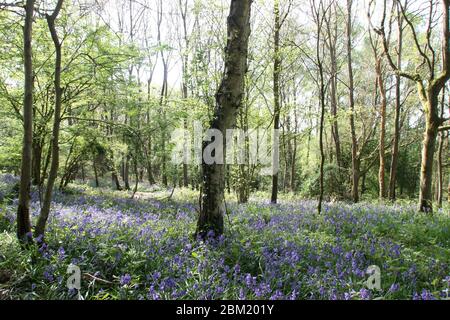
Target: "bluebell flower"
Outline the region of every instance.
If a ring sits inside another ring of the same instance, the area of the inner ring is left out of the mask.
[[[279,300],[283,299],[284,296],[282,292],[280,291],[282,290],[277,289],[274,294],[270,297],[270,300]]]
[[[421,294],[422,301],[423,300],[436,300],[433,294],[427,290],[425,289],[424,288]]]
[[[392,284],[389,290],[390,293],[394,293],[398,291],[400,289],[400,285],[396,283],[395,283],[393,284]]]
[[[58,257],[60,261],[65,259],[66,257],[65,251],[63,247],[60,247],[58,250]]]
[[[44,271],[43,275],[46,280],[50,282],[53,282],[54,281],[54,277],[52,273],[50,271],[46,270],[47,271]]]
[[[148,297],[149,299],[154,300],[160,300],[160,296],[156,291],[153,285],[152,285],[149,290]]]
[[[242,287],[239,292],[239,300],[246,300],[246,296],[244,292],[244,290]]]
[[[158,272],[154,272],[152,276],[153,280],[155,281],[159,279],[160,277],[161,279],[161,273],[157,271]]]
[[[125,274],[120,277],[120,285],[123,286],[127,285],[131,283],[131,276],[129,274]]]
[[[370,298],[370,291],[364,288],[360,290],[360,295],[363,300],[369,300]]]

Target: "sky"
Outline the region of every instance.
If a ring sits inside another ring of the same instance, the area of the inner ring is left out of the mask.
[[[125,0],[97,0],[102,4],[103,10],[99,14],[102,20],[107,22],[113,30],[118,31],[120,23],[118,17],[121,13],[126,16],[126,20],[129,19],[129,2]],[[162,41],[174,42],[168,39],[173,32],[175,20],[180,16],[178,9],[178,0],[164,0],[163,3],[164,20],[161,26]],[[133,0],[132,8],[135,17],[138,17],[141,10],[145,7],[147,17],[150,22],[149,30],[156,30],[156,14],[157,10],[155,4],[158,1],[152,0]],[[181,87],[182,75],[182,70],[181,61],[179,52],[175,51],[172,55],[170,62],[169,79],[169,86],[173,89],[177,90]],[[272,0],[256,0],[253,5],[254,6],[253,13],[258,12],[258,15],[270,24],[272,18],[271,16]],[[366,7],[368,0],[359,0],[354,2],[354,10],[356,19],[360,22],[366,23],[367,19]],[[159,60],[153,78],[153,85],[157,87],[161,86],[163,81],[163,68],[161,60]],[[216,0],[213,2],[220,2],[225,9],[225,13],[227,13],[227,7],[230,1],[228,0]],[[302,8],[302,1],[307,5],[309,0],[294,0],[298,3],[298,8]],[[295,13],[301,20],[304,14],[300,10],[294,9],[298,11]],[[287,0],[281,0],[281,6],[286,8]],[[141,29],[136,36],[141,38],[144,36]],[[148,78],[148,73],[143,72],[143,78]],[[189,0],[190,6],[193,5],[194,0]],[[224,18],[223,25],[227,22]],[[124,24],[129,25],[128,20]],[[338,0],[344,4],[343,0]],[[155,41],[155,38],[150,41]],[[126,4],[125,8],[122,7]]]
[[[107,23],[114,32],[119,31],[122,20],[125,29],[129,29],[130,11],[130,2],[133,21],[139,21],[134,36],[135,40],[144,46],[146,38],[152,44],[156,44],[156,29],[157,3],[161,0],[68,0],[78,3],[83,3],[88,6],[96,5],[92,16],[100,22]],[[181,28],[179,7],[178,6],[179,0],[162,0],[163,21],[161,25],[161,41],[175,47],[179,46],[175,30]],[[169,65],[169,87],[173,90],[181,90],[182,69],[179,49],[176,48],[172,53]],[[222,25],[225,33],[226,17],[230,0],[201,0],[202,3],[207,4],[211,8],[202,9],[208,11],[207,15],[216,14],[217,23]],[[261,23],[272,24],[272,10],[273,0],[255,0],[253,4],[253,15],[258,17]],[[370,0],[354,0],[354,14],[359,23],[368,27],[367,7]],[[309,0],[294,0],[293,15],[301,22],[309,20],[305,12],[309,10]],[[154,87],[160,87],[163,81],[163,67],[160,58],[154,71],[153,82]],[[377,5],[373,15],[373,25],[379,25],[381,6],[381,0],[376,0]],[[428,4],[428,0],[410,0],[410,6],[414,10]],[[44,7],[52,7],[54,0],[40,0]],[[282,11],[287,7],[288,0],[280,0]],[[145,83],[149,73],[144,71],[141,76],[143,84]],[[192,28],[193,19],[191,13],[188,24],[188,29]],[[194,2],[200,0],[188,0],[189,8],[193,8]],[[346,0],[337,0],[345,10]],[[14,3],[18,0],[4,0],[0,2]],[[208,32],[208,25],[204,25],[202,32]],[[221,16],[217,11],[222,10]]]

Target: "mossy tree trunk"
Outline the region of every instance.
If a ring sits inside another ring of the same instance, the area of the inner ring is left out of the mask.
[[[221,84],[216,95],[216,104],[215,113],[209,128],[218,130],[223,133],[223,137],[226,137],[226,129],[233,129],[236,124],[237,114],[242,103],[244,92],[244,81],[247,68],[248,45],[250,33],[250,12],[252,0],[231,0],[230,11],[227,22],[228,36],[227,45],[225,53],[225,68]],[[222,234],[224,230],[223,220],[223,216],[225,212],[224,191],[225,185],[225,164],[206,164],[203,158],[202,170],[203,168],[203,184],[201,202],[201,211],[198,221],[197,234],[203,237],[211,230],[217,235]],[[223,145],[223,160],[225,160],[226,142],[224,138]],[[203,143],[203,149],[205,150],[207,143]]]
[[[29,241],[28,234],[31,233],[30,208],[30,189],[32,174],[32,154],[33,132],[33,84],[34,78],[33,74],[32,53],[32,29],[34,10],[34,0],[27,0],[25,7],[24,42],[24,77],[25,79],[24,94],[23,117],[24,133],[21,166],[21,175],[19,191],[19,197],[17,213],[17,236],[20,242],[25,244]]]

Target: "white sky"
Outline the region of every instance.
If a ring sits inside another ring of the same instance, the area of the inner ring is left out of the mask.
[[[140,24],[135,31],[134,42],[140,42],[143,47],[146,39],[152,44],[156,44],[156,17],[158,0],[68,0],[78,3],[83,3],[89,6],[96,5],[97,9],[93,9],[95,18],[109,24],[112,30],[119,32],[120,20],[123,20],[124,30],[129,30],[130,13],[129,9],[131,4],[133,21],[139,20]],[[169,87],[173,90],[179,90],[181,82],[181,63],[178,48],[178,39],[175,30],[181,30],[180,14],[178,5],[180,0],[162,0],[163,21],[161,27],[161,41],[174,47],[169,64]],[[215,24],[220,24],[225,34],[226,17],[230,0],[188,0],[189,5],[188,14],[188,31],[192,28],[193,19],[192,8],[195,2],[200,2],[207,8],[202,8],[202,12],[209,11],[204,15],[215,15]],[[272,12],[273,0],[255,0],[253,4],[253,15],[259,19],[258,23],[267,24],[270,31],[272,20]],[[354,0],[353,8],[355,16],[359,23],[367,26],[367,6],[370,0]],[[305,11],[309,10],[309,0],[294,0],[292,16],[299,18],[301,24],[309,18],[305,16]],[[153,85],[159,87],[163,80],[163,68],[160,58],[153,77]],[[409,0],[413,10],[428,5],[429,0]],[[376,0],[378,5],[374,12],[373,24],[377,26],[379,20],[382,0]],[[53,8],[55,0],[38,0],[42,7]],[[280,0],[281,9],[286,8],[288,0]],[[346,0],[337,0],[345,11],[346,5]],[[143,72],[141,81],[145,83],[149,73]],[[202,25],[202,32],[207,32],[210,25]],[[15,3],[17,0],[3,0],[7,3]],[[149,22],[146,32],[144,22]],[[270,33],[265,35],[257,34],[253,36],[263,37]],[[390,6],[390,0],[388,0],[388,9]]]
[[[169,37],[176,37],[174,27],[175,20],[180,17],[178,9],[178,0],[163,0],[163,11],[164,15],[161,27],[162,35],[162,42],[167,42],[176,47],[178,46],[178,39],[170,40]],[[129,0],[103,0],[104,6],[104,11],[102,14],[102,19],[108,22],[113,30],[119,31],[119,21],[118,17],[124,9],[125,25],[129,24]],[[148,21],[151,21],[149,34],[153,34],[152,42],[156,42],[156,4],[159,0],[133,0],[133,6],[134,17],[138,16],[143,7],[147,7],[145,15],[148,15]],[[172,54],[170,61],[169,85],[172,89],[179,90],[181,83],[181,62],[179,53],[176,49]],[[253,4],[253,13],[258,12],[258,16],[264,17],[267,23],[271,23],[272,0],[256,0]],[[354,4],[354,9],[355,15],[359,22],[367,22],[366,3],[369,0],[357,0]],[[160,86],[163,80],[163,68],[161,60],[159,60],[153,77],[153,85]],[[224,18],[222,22],[225,27],[227,10],[230,0],[213,0],[209,3],[217,3],[223,7],[223,13]],[[294,0],[296,8],[304,8],[303,4],[307,5],[310,0]],[[142,40],[144,36],[141,29],[136,36]],[[282,8],[286,6],[288,0],[280,0]],[[189,7],[192,7],[194,0],[189,0]],[[192,15],[188,14],[188,19],[192,22]],[[344,4],[346,0],[337,0]],[[147,74],[144,73],[142,77],[147,78]],[[295,13],[301,17],[302,13]],[[209,1],[203,1],[205,4]]]

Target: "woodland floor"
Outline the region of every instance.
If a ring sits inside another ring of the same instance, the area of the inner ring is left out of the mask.
[[[134,200],[130,199],[131,193],[97,189],[84,185],[72,185],[67,192],[55,194],[45,244],[27,251],[20,250],[14,232],[16,200],[8,198],[4,190],[14,178],[3,176],[0,199],[0,299],[77,299],[77,292],[66,288],[67,270],[70,263],[79,266],[83,275],[80,294],[83,299],[439,299],[447,297],[450,286],[450,221],[447,208],[432,216],[417,213],[413,204],[404,203],[393,205],[363,203],[356,205],[340,203],[326,204],[323,215],[316,215],[316,202],[284,196],[280,205],[269,205],[262,194],[256,194],[247,205],[238,205],[231,198],[227,205],[226,232],[224,236],[203,241],[194,238],[198,204],[196,192],[177,188],[169,200],[171,190],[147,189],[141,187]],[[381,291],[366,289],[367,268],[373,265],[379,266],[381,273]],[[32,204],[34,220],[39,210],[38,196],[35,192]]]

